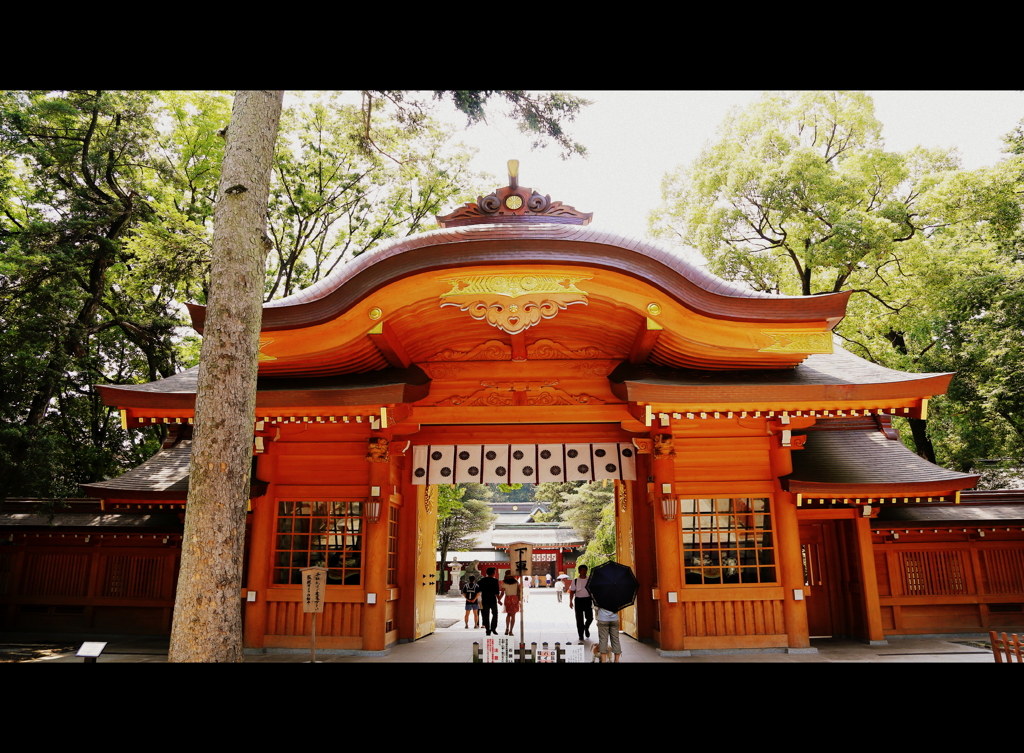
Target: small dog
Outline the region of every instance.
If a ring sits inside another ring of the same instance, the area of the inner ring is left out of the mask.
[[[599,645],[595,643],[592,647],[592,663],[600,663],[600,656]]]

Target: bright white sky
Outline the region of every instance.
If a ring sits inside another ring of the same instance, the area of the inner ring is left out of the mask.
[[[594,212],[593,225],[635,236],[646,236],[648,214],[661,204],[660,185],[664,174],[676,166],[693,162],[704,145],[713,139],[730,108],[746,106],[761,96],[761,91],[661,91],[655,92],[573,91],[578,95],[594,101],[568,129],[575,139],[588,147],[588,157],[560,161],[555,147],[531,152],[528,138],[521,135],[510,121],[498,118],[459,132],[457,138],[480,150],[475,159],[474,169],[495,175],[494,189],[507,184],[506,161],[513,158],[520,159],[520,183],[585,212]],[[1002,158],[1003,138],[1024,116],[1024,91],[870,91],[889,151],[903,151],[916,146],[958,148],[965,169],[994,165]],[[451,120],[462,128],[466,119],[452,110]]]

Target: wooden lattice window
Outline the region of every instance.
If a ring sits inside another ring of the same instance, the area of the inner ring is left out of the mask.
[[[106,559],[106,577],[102,587],[102,595],[108,597],[151,598],[162,598],[161,561],[158,556],[134,555],[118,555],[109,555]]]
[[[316,501],[294,500],[279,500],[275,549],[273,583],[278,584],[301,584],[301,569],[313,566],[328,568],[327,584],[357,586],[361,584],[363,541],[363,502],[354,500]]]
[[[947,595],[966,594],[970,592],[965,576],[964,560],[966,551],[902,551],[897,553],[901,568],[904,593],[910,595]]]
[[[680,500],[684,564],[686,583],[708,585],[774,583],[778,581],[773,546],[772,530],[768,498],[738,498],[692,499]]]

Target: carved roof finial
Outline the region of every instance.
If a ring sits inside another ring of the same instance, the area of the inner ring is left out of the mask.
[[[519,160],[508,160],[509,186],[498,189],[485,197],[478,197],[477,203],[469,202],[448,215],[435,217],[441,228],[455,227],[464,225],[519,222],[535,222],[588,225],[593,213],[583,213],[561,202],[552,202],[549,195],[542,195],[530,188],[518,186]]]

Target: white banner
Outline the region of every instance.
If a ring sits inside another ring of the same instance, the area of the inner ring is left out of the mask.
[[[531,483],[610,480],[636,480],[635,465],[636,451],[631,443],[573,443],[575,444],[447,445],[413,446],[413,483],[417,485],[476,482],[489,483]]]

